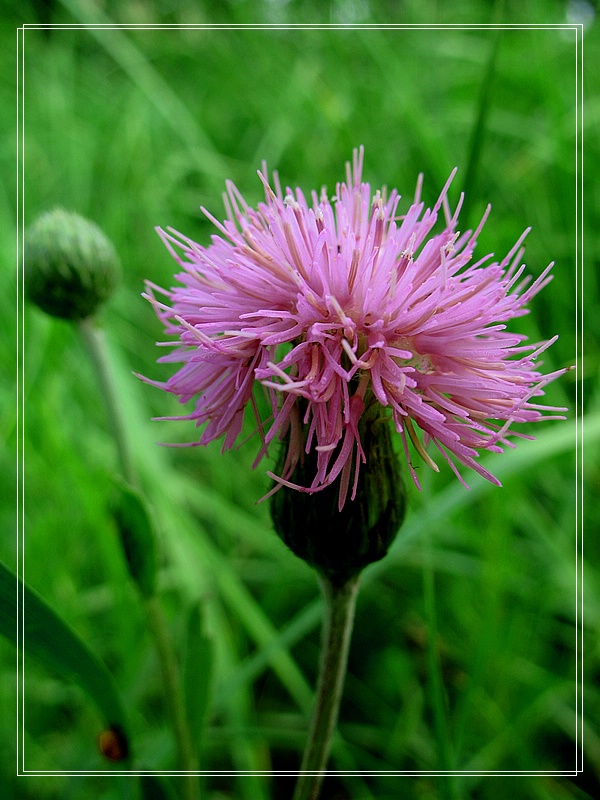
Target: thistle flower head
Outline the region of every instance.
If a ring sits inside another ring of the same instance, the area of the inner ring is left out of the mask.
[[[361,419],[374,404],[390,416],[400,438],[413,480],[420,486],[413,462],[416,457],[438,472],[438,465],[428,450],[431,442],[464,484],[455,462],[499,483],[478,461],[481,451],[501,452],[514,435],[513,424],[541,421],[543,411],[561,411],[532,402],[562,370],[543,376],[535,361],[555,339],[536,345],[524,344],[526,337],[506,331],[506,322],[527,313],[527,302],[549,282],[551,265],[533,282],[522,274],[523,235],[499,264],[489,256],[473,261],[476,241],[490,208],[475,231],[457,231],[461,200],[453,212],[447,198],[453,172],[433,208],[424,208],[419,180],[414,201],[404,216],[398,214],[399,193],[375,191],[362,180],[363,148],[347,166],[346,182],[337,185],[334,198],[313,192],[310,204],[300,189],[282,191],[276,174],[272,189],[265,170],[259,174],[267,198],[254,209],[248,206],[232,182],[227,184],[227,219],[222,223],[203,209],[218,231],[207,248],[174,231],[158,231],[179,266],[178,286],[167,291],[149,283],[147,295],[177,348],[159,360],[184,364],[166,382],[148,381],[195,405],[191,413],[172,419],[188,419],[204,426],[197,445],[223,437],[223,450],[230,449],[239,438],[247,405],[254,412],[261,440],[256,465],[277,439],[286,442],[287,451],[278,475],[270,474],[278,483],[312,494],[339,480],[339,507],[356,494],[360,469],[367,457],[361,438]],[[301,486],[291,479],[307,453],[314,468]],[[267,396],[271,415],[261,416],[255,394],[258,388]],[[442,232],[432,233],[439,215],[445,219]]]

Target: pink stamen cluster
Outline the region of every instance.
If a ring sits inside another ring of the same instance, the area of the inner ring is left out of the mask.
[[[490,255],[471,264],[476,241],[490,210],[473,233],[456,231],[462,196],[453,214],[446,199],[453,172],[432,210],[423,207],[420,177],[414,201],[405,215],[397,216],[399,193],[371,192],[370,184],[361,182],[363,148],[359,148],[333,199],[313,192],[310,207],[300,189],[282,191],[275,173],[274,192],[261,172],[267,200],[250,209],[232,182],[227,183],[227,220],[221,223],[203,209],[219,231],[206,248],[173,231],[158,233],[183,271],[176,276],[181,285],[167,291],[148,282],[148,295],[169,335],[178,337],[176,351],[158,360],[184,364],[167,382],[147,381],[179,397],[182,404],[197,398],[193,412],[168,419],[188,419],[205,426],[196,445],[224,437],[223,451],[232,447],[241,433],[246,405],[253,409],[262,441],[255,467],[274,440],[286,440],[289,448],[281,476],[269,473],[279,484],[314,493],[340,478],[340,508],[352,483],[354,497],[361,463],[366,461],[358,428],[367,402],[376,402],[391,411],[415,485],[420,486],[412,461],[411,448],[434,470],[439,470],[426,448],[431,441],[466,487],[453,460],[500,484],[477,460],[481,450],[503,452],[514,424],[565,417],[542,415],[541,411],[565,411],[531,402],[564,369],[542,376],[534,361],[557,337],[538,345],[523,345],[526,336],[506,332],[506,321],[527,313],[526,305],[551,279],[549,266],[532,284],[520,264],[526,231],[499,264]],[[310,450],[316,453],[316,474],[308,487],[289,482],[296,464]],[[258,385],[267,394],[272,414],[261,420],[254,392]],[[446,222],[442,232],[431,234],[441,208]],[[155,291],[167,297],[170,305],[158,301]]]

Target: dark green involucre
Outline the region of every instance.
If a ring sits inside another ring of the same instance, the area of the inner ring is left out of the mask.
[[[350,500],[351,488],[342,510],[338,510],[339,478],[330,486],[311,495],[284,486],[271,497],[271,514],[276,532],[292,551],[334,583],[340,585],[372,563],[384,558],[404,519],[406,507],[406,494],[398,459],[393,449],[388,417],[378,405],[374,404],[363,416],[360,426],[361,439],[367,461],[362,465],[355,500]],[[316,457],[310,453],[296,468],[291,481],[303,486],[309,486],[316,472]]]
[[[26,232],[24,245],[25,287],[28,298],[47,314],[70,320],[80,320],[92,316],[109,297],[117,285],[120,274],[119,258],[111,242],[96,224],[78,215],[58,208],[37,218]]]

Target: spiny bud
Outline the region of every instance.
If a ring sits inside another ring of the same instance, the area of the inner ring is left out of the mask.
[[[347,499],[342,509],[338,510],[339,486],[337,481],[319,492],[308,494],[284,486],[271,496],[271,514],[276,532],[294,553],[307,562],[335,584],[342,585],[368,565],[381,559],[385,556],[403,521],[406,507],[406,496],[398,459],[393,449],[388,417],[376,416],[380,410],[376,405],[361,423],[361,439],[367,462],[362,465],[355,500]],[[299,463],[291,480],[304,486],[316,472],[316,457],[309,453],[303,463]]]
[[[26,232],[24,246],[25,276],[25,290],[30,300],[49,315],[71,320],[81,320],[93,315],[99,307],[112,293],[118,282],[120,272],[118,256],[111,242],[96,224],[76,214],[59,208],[39,216]]]

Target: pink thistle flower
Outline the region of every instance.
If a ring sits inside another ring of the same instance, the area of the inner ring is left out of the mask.
[[[221,223],[203,209],[219,231],[206,248],[173,231],[157,230],[182,270],[176,277],[181,285],[166,291],[149,282],[147,295],[170,336],[178,337],[176,350],[158,361],[184,363],[166,382],[148,381],[187,402],[196,397],[195,409],[190,414],[166,419],[188,419],[205,426],[196,445],[224,437],[223,450],[230,449],[240,436],[246,406],[253,408],[262,442],[254,467],[266,455],[273,440],[287,440],[288,450],[281,476],[268,473],[278,483],[312,494],[340,479],[339,507],[344,506],[354,466],[352,499],[356,492],[360,465],[367,460],[361,444],[360,425],[365,409],[375,402],[390,411],[415,484],[421,488],[411,459],[413,450],[435,471],[440,470],[426,449],[431,441],[466,487],[454,461],[501,485],[477,460],[482,451],[502,452],[511,435],[532,438],[512,431],[511,425],[565,417],[541,413],[566,411],[531,402],[563,369],[543,376],[535,366],[539,355],[557,339],[524,346],[525,336],[506,331],[506,321],[527,314],[526,304],[551,280],[551,263],[532,284],[520,264],[526,230],[500,264],[489,255],[472,263],[473,248],[490,210],[489,206],[476,231],[456,231],[462,198],[452,213],[446,196],[456,170],[452,173],[432,210],[421,201],[421,175],[413,204],[404,216],[397,216],[399,193],[374,192],[361,178],[364,151],[361,146],[331,202],[323,189],[309,205],[300,189],[282,191],[275,173],[273,191],[267,181],[266,167],[260,175],[267,199],[252,210],[230,181],[224,198],[228,219]],[[297,463],[310,451],[316,454],[316,472],[310,486],[298,486],[290,481]],[[261,419],[254,394],[257,385],[267,394],[272,412],[268,419]],[[441,233],[431,234],[441,209],[446,223]],[[158,301],[156,292],[165,295],[171,305]]]

